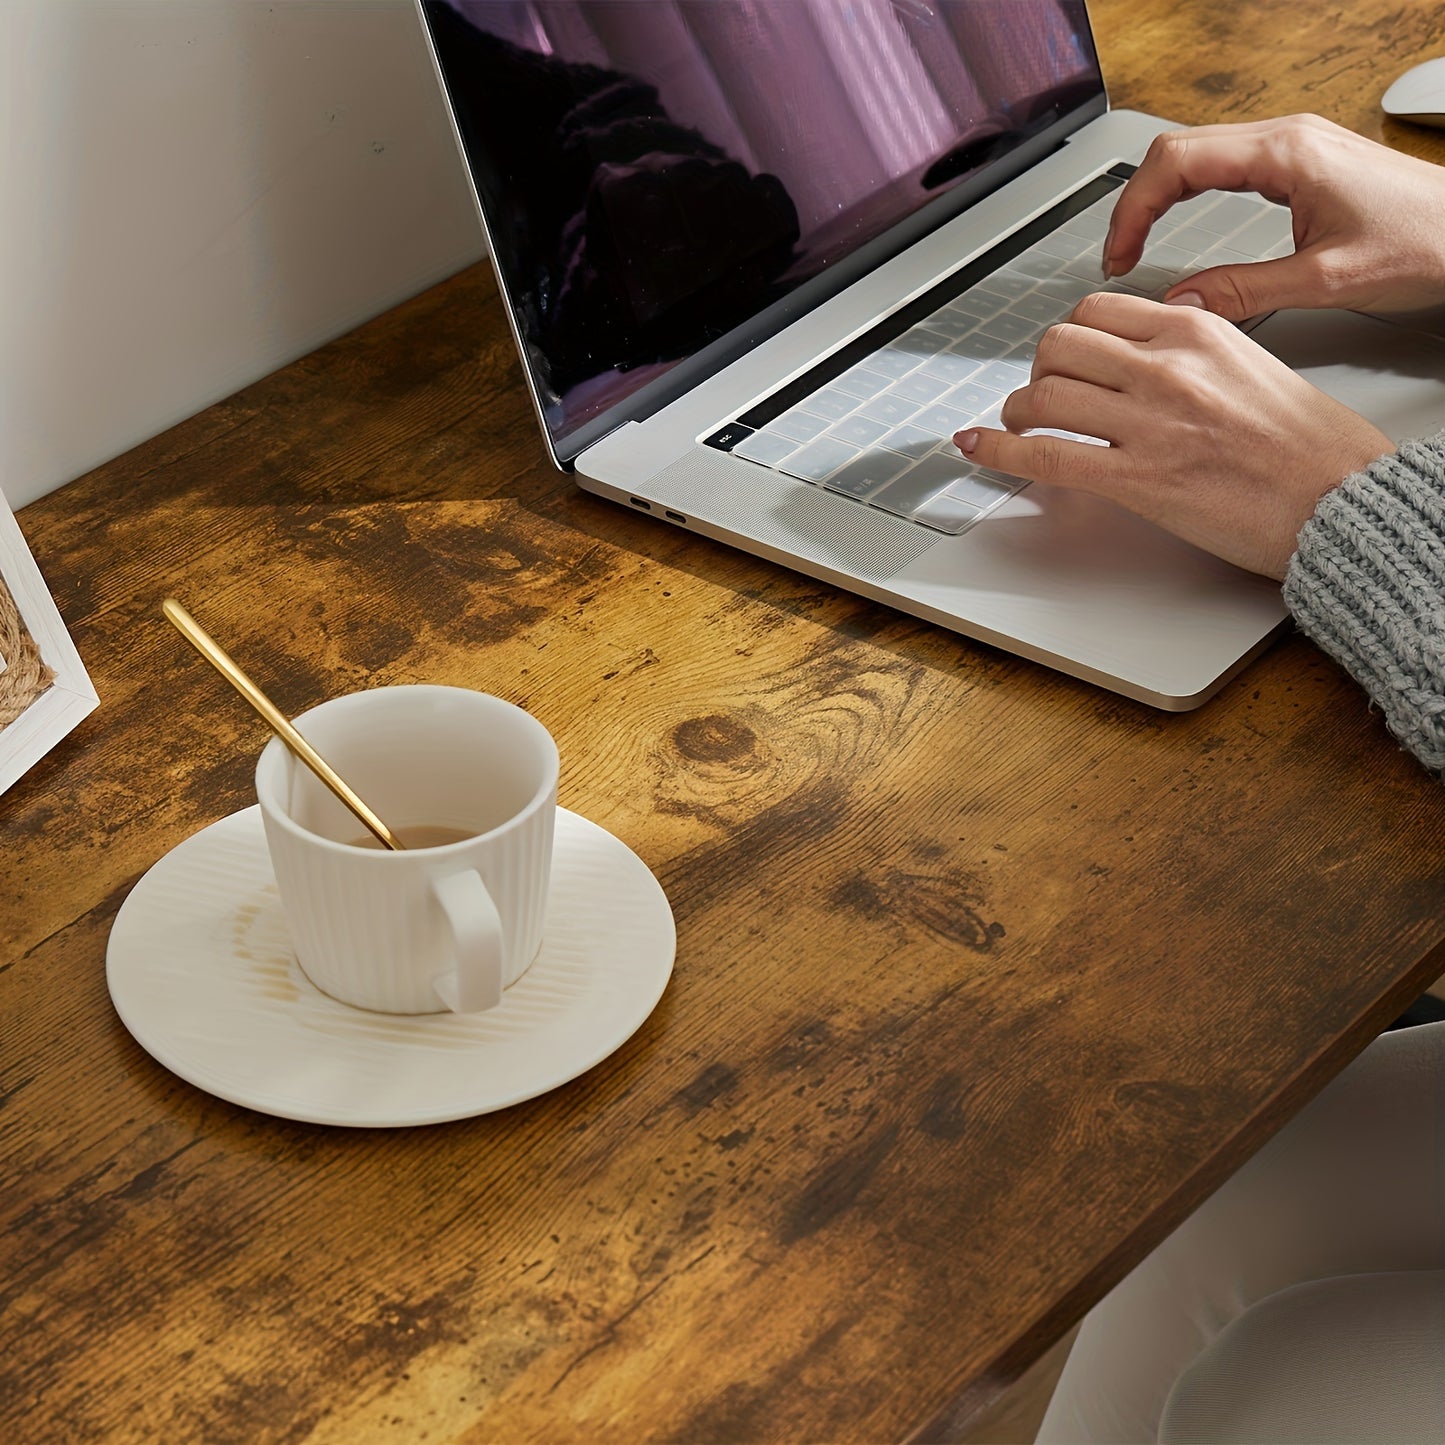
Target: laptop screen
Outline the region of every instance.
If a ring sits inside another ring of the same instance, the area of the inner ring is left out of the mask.
[[[556,455],[565,461],[624,418],[645,414],[680,393],[701,358],[721,365],[895,251],[1011,173],[1067,118],[1103,110],[1103,86],[1082,0],[420,0],[534,388]]]

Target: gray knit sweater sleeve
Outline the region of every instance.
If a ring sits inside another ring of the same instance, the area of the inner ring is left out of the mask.
[[[1382,710],[1390,730],[1429,769],[1445,772],[1445,435],[1406,443],[1327,493],[1302,531],[1284,583],[1284,600],[1302,629],[1357,680]]]

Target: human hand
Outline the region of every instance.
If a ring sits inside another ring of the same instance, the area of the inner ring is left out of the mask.
[[[964,455],[984,466],[1035,481],[1073,487],[1113,500],[1183,538],[1244,568],[1281,579],[1296,548],[1296,537],[1323,494],[1394,446],[1373,424],[1318,390],[1217,315],[1187,306],[1168,306],[1127,294],[1097,293],[1083,299],[1066,322],[1048,329],[1038,346],[1030,383],[1008,397],[1001,416],[1008,430],[970,429],[954,437]],[[1050,428],[1102,438],[1108,447],[1046,435],[1019,435],[1032,428]]]
[[[1313,115],[1300,115],[1254,123],[1208,126],[1159,136],[1120,193],[1102,255],[1105,278],[1125,274],[1138,264],[1150,226],[1176,202],[1210,190],[1253,191],[1291,208],[1295,253],[1280,259],[1210,268],[1174,285],[1165,298],[1172,301],[1193,292],[1199,304],[1233,322],[1283,307],[1337,307],[1391,311],[1411,310],[1445,301],[1445,169],[1398,153]]]

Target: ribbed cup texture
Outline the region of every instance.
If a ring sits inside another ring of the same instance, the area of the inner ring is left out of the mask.
[[[432,1013],[445,1007],[434,982],[458,971],[451,925],[431,885],[454,874],[476,874],[490,895],[502,925],[502,987],[514,982],[537,954],[547,902],[556,809],[558,762],[555,744],[540,723],[509,702],[467,689],[424,684],[377,688],[332,699],[295,719],[299,730],[388,824],[399,831],[424,825],[474,835],[459,843],[396,852],[352,846],[363,834],[356,819],[274,738],[264,751],[257,767],[257,788],[271,860],[300,966],[316,986],[339,1001],[391,1013]],[[486,937],[489,931],[481,926],[467,932]]]
[[[547,806],[487,837],[450,848],[439,858],[336,848],[295,834],[264,816],[268,846],[299,964],[317,987],[339,1000],[364,1008],[393,1013],[431,1013],[444,1007],[433,988],[434,979],[455,969],[450,930],[430,887],[430,880],[474,868],[491,895],[503,923],[503,986],[516,981],[540,948],[547,898],[555,816],[555,791]]]

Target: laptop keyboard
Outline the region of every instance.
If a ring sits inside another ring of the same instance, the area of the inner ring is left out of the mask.
[[[733,454],[796,479],[951,535],[966,531],[1028,483],[968,463],[951,442],[956,431],[972,426],[998,427],[1005,397],[1028,381],[1037,341],[1048,327],[1065,319],[1083,295],[1102,290],[1159,298],[1180,277],[1208,266],[1277,257],[1293,249],[1289,211],[1252,196],[1213,193],[1174,206],[1153,229],[1139,266],[1127,276],[1103,283],[1099,258],[1116,195],[1111,193],[1088,206],[968,289],[731,446]],[[1097,442],[1062,430],[1057,436]]]

